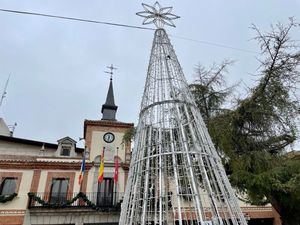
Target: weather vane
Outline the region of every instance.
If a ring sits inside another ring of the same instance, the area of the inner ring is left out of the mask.
[[[170,13],[172,11],[173,7],[161,7],[161,6],[158,2],[154,2],[156,3],[152,6],[142,3],[142,5],[145,11],[142,11],[135,14],[144,18],[143,25],[148,25],[146,24],[154,23],[157,28],[163,28],[164,25],[168,25],[174,27],[175,27],[175,25],[172,20],[174,20],[180,18],[180,17],[174,14]]]
[[[112,80],[113,73],[113,69],[114,70],[118,69],[112,65],[114,64],[112,64],[109,66],[106,67],[111,71],[103,71],[106,73],[110,74],[110,80]]]

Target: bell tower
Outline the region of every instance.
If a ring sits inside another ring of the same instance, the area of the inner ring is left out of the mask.
[[[105,73],[110,73],[110,81],[105,102],[102,106],[101,113],[102,111],[102,117],[96,120],[84,120],[84,136],[86,148],[87,160],[94,162],[95,167],[91,171],[95,185],[97,182],[100,159],[100,154],[102,154],[103,148],[105,148],[104,167],[104,179],[108,180],[112,180],[114,175],[114,160],[117,156],[120,165],[119,172],[119,180],[118,184],[114,184],[118,191],[124,193],[127,179],[131,152],[131,143],[123,141],[123,137],[126,132],[134,127],[134,123],[129,123],[118,121],[116,118],[117,107],[115,103],[112,77],[114,68],[112,65],[109,67],[110,71]],[[97,187],[93,187],[93,191],[98,191]]]

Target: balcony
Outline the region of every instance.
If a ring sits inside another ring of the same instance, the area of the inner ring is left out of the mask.
[[[110,211],[120,211],[123,193],[113,192],[108,193],[106,192],[99,192],[83,193],[73,193],[72,195],[64,193],[28,193],[29,199],[28,209],[39,208],[50,208],[54,209],[61,208],[84,208],[107,212]]]

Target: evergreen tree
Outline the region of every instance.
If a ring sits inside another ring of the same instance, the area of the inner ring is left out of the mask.
[[[263,34],[254,24],[252,28],[257,34],[256,38],[261,50],[259,58],[260,65],[258,79],[254,87],[250,89],[246,98],[238,100],[237,104],[229,110],[220,109],[232,89],[225,86],[219,86],[224,78],[224,74],[217,73],[213,70],[198,70],[198,76],[202,77],[205,71],[205,79],[199,79],[194,84],[190,85],[198,106],[206,119],[207,126],[216,146],[223,157],[232,184],[236,186],[239,191],[247,193],[249,202],[256,204],[263,204],[270,203],[281,215],[284,224],[300,224],[300,160],[288,158],[285,152],[286,147],[294,143],[297,137],[296,120],[299,116],[300,108],[297,93],[297,86],[300,80],[300,50],[295,41],[290,38],[290,32],[300,26],[291,19],[287,25],[279,23],[275,26],[271,26],[271,31]]]

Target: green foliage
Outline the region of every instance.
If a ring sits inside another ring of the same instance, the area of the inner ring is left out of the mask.
[[[136,130],[135,127],[131,127],[133,128],[129,128],[125,133],[123,136],[122,141],[122,143],[130,143],[133,139],[135,135]]]
[[[0,203],[5,203],[9,201],[11,201],[18,195],[15,193],[12,194],[7,196],[5,195],[0,195]]]
[[[214,64],[210,69],[205,69],[203,66],[199,65],[195,68],[196,78],[195,82],[189,86],[191,91],[194,96],[197,105],[202,115],[205,122],[208,122],[210,118],[226,110],[223,106],[225,101],[227,97],[229,97],[231,93],[235,86],[226,87],[226,83],[224,79],[224,74],[226,74],[228,66],[232,64],[232,61],[226,60],[219,65]]]
[[[295,159],[281,158],[280,162],[277,161],[276,165],[269,169],[259,173],[252,173],[242,169],[238,170],[230,177],[232,184],[239,188],[241,190],[247,193],[252,204],[263,205],[270,202],[276,209],[280,211],[283,220],[288,224],[297,224],[300,220],[300,209],[299,205],[300,201],[300,161]]]
[[[290,145],[296,140],[298,132],[296,122],[300,107],[296,90],[300,80],[300,48],[289,38],[289,32],[298,25],[291,19],[289,24],[285,25],[279,24],[272,26],[270,33],[262,34],[256,26],[252,27],[257,34],[256,39],[261,47],[260,64],[260,69],[257,74],[258,78],[253,88],[249,89],[247,97],[239,100],[235,106],[227,110],[219,110],[217,114],[213,108],[221,105],[222,101],[213,100],[215,104],[207,104],[207,99],[198,96],[210,96],[210,93],[221,93],[218,99],[228,99],[228,93],[219,92],[218,85],[211,89],[199,88],[191,89],[195,97],[197,104],[204,116],[208,129],[217,148],[221,153],[225,167],[232,183],[239,191],[247,194],[249,202],[253,204],[263,204],[270,203],[281,215],[284,224],[300,224],[300,160],[287,158],[285,154],[285,148]],[[207,83],[194,82],[199,86]],[[214,77],[214,72],[208,76]],[[206,113],[207,109],[212,111]]]
[[[29,198],[34,201],[39,203],[40,204],[45,207],[52,208],[64,208],[70,206],[76,201],[79,199],[83,200],[83,202],[85,202],[87,206],[97,211],[119,211],[120,207],[120,203],[113,207],[107,208],[102,208],[98,206],[89,200],[85,193],[81,192],[80,192],[74,197],[70,200],[67,200],[63,202],[52,203],[44,201],[44,200],[39,197],[34,193],[29,192],[28,195]]]

